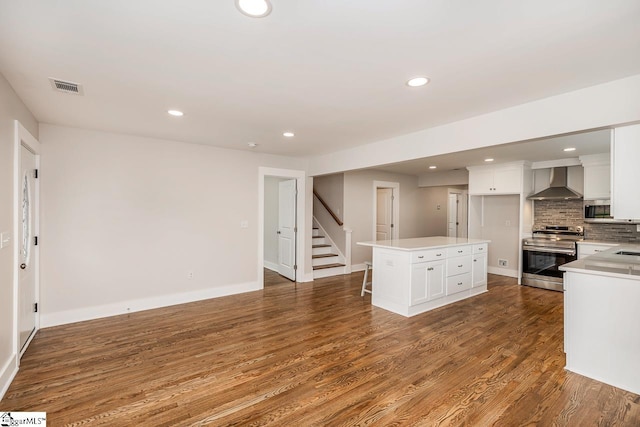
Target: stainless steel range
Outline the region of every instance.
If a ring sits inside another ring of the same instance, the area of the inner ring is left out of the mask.
[[[533,236],[523,240],[523,270],[522,281],[524,285],[559,291],[563,291],[563,272],[559,270],[559,266],[577,259],[577,242],[583,240],[584,236],[583,228],[579,226],[559,226],[533,226]]]

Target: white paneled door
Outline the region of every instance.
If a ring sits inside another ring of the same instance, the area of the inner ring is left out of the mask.
[[[19,177],[19,206],[18,243],[18,261],[19,265],[18,286],[18,323],[19,345],[22,352],[30,337],[35,332],[36,324],[36,260],[35,249],[37,210],[38,205],[36,187],[36,155],[23,145],[21,145]]]
[[[278,229],[278,272],[283,276],[294,281],[296,280],[296,205],[297,194],[296,179],[280,181],[278,194],[279,200]]]
[[[393,188],[377,188],[376,207],[376,240],[389,240],[393,238],[393,233],[392,233],[394,225],[393,222]]]

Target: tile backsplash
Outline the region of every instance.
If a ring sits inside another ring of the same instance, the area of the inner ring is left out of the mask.
[[[584,226],[583,200],[536,200],[534,203],[534,223],[537,225],[557,225]]]
[[[534,201],[534,223],[537,225],[559,225],[584,226],[585,240],[599,240],[640,244],[640,235],[635,224],[613,223],[615,224],[588,223],[584,223],[583,200],[542,200],[540,201]]]

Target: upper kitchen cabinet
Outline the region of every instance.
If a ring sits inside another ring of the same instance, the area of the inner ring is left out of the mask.
[[[518,194],[523,192],[523,177],[524,163],[511,163],[502,165],[480,166],[471,166],[466,168],[469,170],[469,195],[485,195]]]
[[[615,128],[611,148],[612,183],[611,212],[614,218],[619,219],[640,219],[640,191],[638,187],[640,180],[640,167],[638,163],[640,156],[640,125],[632,125],[623,127]]]
[[[584,168],[584,194],[583,198],[586,200],[599,200],[611,198],[611,158],[610,153],[597,154],[580,156],[579,158]]]

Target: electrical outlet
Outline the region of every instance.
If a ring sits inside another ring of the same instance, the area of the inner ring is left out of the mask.
[[[441,210],[441,206],[442,205],[438,204],[437,203],[436,210]]]
[[[507,267],[508,265],[508,261],[505,259],[499,259],[498,262],[499,266],[502,267]]]
[[[192,271],[188,271],[187,274],[187,279],[193,279],[194,275],[194,272]]]

